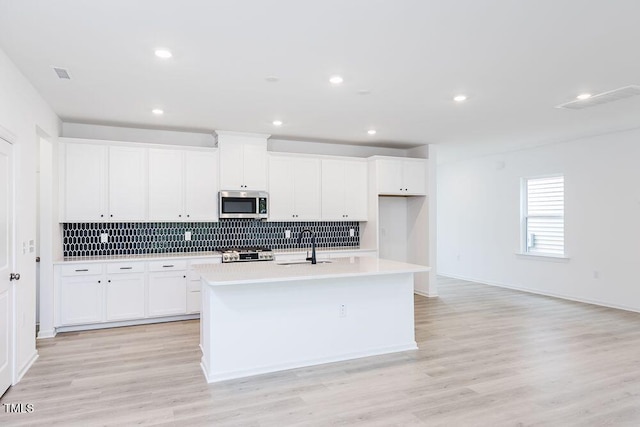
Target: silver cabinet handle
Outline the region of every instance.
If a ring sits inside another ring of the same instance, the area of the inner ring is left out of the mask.
[[[77,269],[74,271],[79,272],[87,272],[90,270],[86,269]]]
[[[133,268],[131,267],[120,267],[120,270],[130,270]]]
[[[173,265],[164,265],[161,267],[166,268],[170,268],[175,266]]]

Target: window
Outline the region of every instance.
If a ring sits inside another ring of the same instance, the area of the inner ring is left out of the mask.
[[[564,175],[553,176],[523,179],[523,213],[522,217],[523,235],[523,253],[535,255],[554,256],[564,256]]]

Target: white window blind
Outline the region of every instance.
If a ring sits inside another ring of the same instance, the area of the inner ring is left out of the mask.
[[[533,254],[563,256],[564,252],[564,176],[559,176],[539,178],[530,178],[525,180],[524,190],[526,191],[526,206],[524,210],[524,234],[523,239],[525,252]]]

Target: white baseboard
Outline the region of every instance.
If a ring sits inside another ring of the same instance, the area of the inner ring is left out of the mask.
[[[183,315],[164,317],[139,319],[135,320],[102,323],[79,325],[65,326],[57,327],[55,332],[64,332],[79,331],[99,329],[118,327],[140,325],[156,323],[161,323],[186,320],[191,320],[200,318],[200,314],[190,314],[188,315]]]
[[[314,359],[294,361],[284,364],[265,366],[249,369],[223,372],[215,373],[211,373],[206,365],[204,355],[201,361],[201,368],[203,371],[207,382],[211,383],[241,378],[268,373],[293,369],[304,367],[336,362],[391,353],[413,350],[418,350],[416,341],[403,345],[365,350],[365,351],[344,354],[328,357]]]
[[[49,330],[45,330],[47,331],[41,330],[39,330],[37,337],[37,339],[45,339],[52,338],[56,336],[56,331],[53,329]]]
[[[461,276],[461,275],[439,272],[439,276],[468,281],[491,286],[505,288],[529,293],[546,296],[583,303],[638,313],[640,313],[640,309],[639,308],[610,303],[601,301],[582,298],[563,294],[541,291],[525,287],[480,279],[476,278]]]
[[[34,351],[29,359],[17,373],[17,374],[13,383],[13,385],[17,384],[24,376],[38,358],[39,356],[38,352],[35,349]]]
[[[429,298],[433,298],[438,297],[438,294],[436,293],[432,293],[415,290],[414,289],[414,294],[415,294]]]

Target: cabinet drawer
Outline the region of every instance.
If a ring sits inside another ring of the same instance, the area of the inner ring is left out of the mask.
[[[110,263],[106,265],[107,272],[108,274],[125,273],[136,273],[145,271],[144,267],[144,263],[140,262],[119,262],[117,263]]]
[[[63,265],[61,268],[61,276],[74,276],[93,275],[97,275],[102,274],[103,270],[103,265],[98,263],[93,263],[89,264],[83,264]]]
[[[187,260],[167,260],[165,261],[151,261],[148,263],[149,267],[149,271],[157,272],[158,271],[166,271],[187,270]]]

